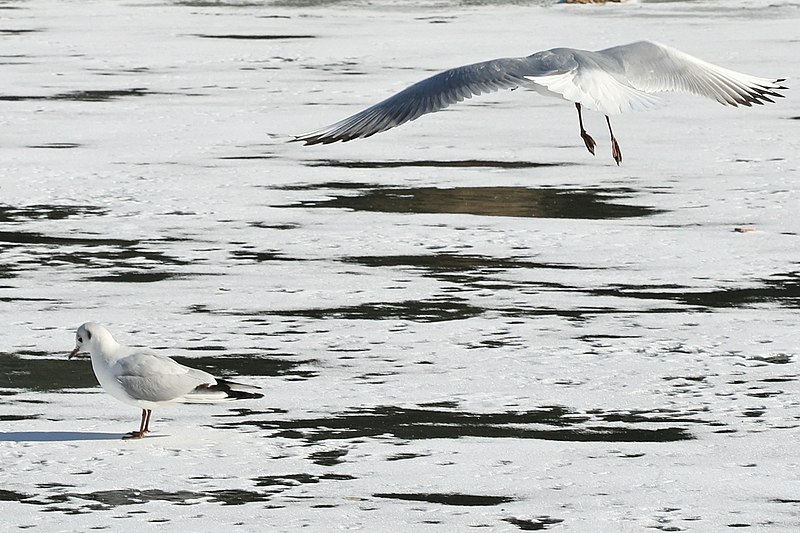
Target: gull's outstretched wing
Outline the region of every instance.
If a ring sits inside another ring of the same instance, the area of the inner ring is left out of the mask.
[[[636,89],[647,93],[669,91],[692,93],[712,99],[724,105],[737,106],[741,105],[748,106],[773,102],[772,98],[783,97],[777,91],[787,89],[780,84],[784,79],[766,79],[737,72],[704,61],[666,45],[645,41],[600,50],[597,54],[606,58],[618,66],[620,74]]]
[[[481,94],[521,86],[533,85],[525,76],[537,73],[532,68],[529,58],[503,58],[459,67],[444,71],[411,86],[393,96],[339,122],[319,130],[297,136],[294,140],[311,144],[324,144],[367,137],[387,130],[417,118],[424,114],[436,112],[450,105]]]

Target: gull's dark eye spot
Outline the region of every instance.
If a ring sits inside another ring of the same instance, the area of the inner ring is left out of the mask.
[[[78,335],[77,340],[80,344],[81,342],[82,344],[83,340],[81,336],[79,336]]]

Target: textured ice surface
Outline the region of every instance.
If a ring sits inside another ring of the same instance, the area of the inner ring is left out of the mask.
[[[585,116],[599,146],[594,159],[581,144],[572,105],[519,90],[483,96],[367,140],[316,148],[284,143],[292,135],[327,125],[443,68],[560,46],[596,49],[644,38],[658,40],[727,67],[760,76],[797,78],[798,2],[639,2],[601,6],[555,6],[544,2],[399,2],[12,2],[0,3],[0,317],[4,326],[0,356],[0,506],[5,527],[39,531],[209,530],[212,525],[230,530],[495,531],[720,531],[734,526],[756,531],[796,531],[800,526],[800,414],[797,332],[800,298],[798,168],[800,109],[793,89],[776,105],[736,111],[689,96],[669,96],[662,110],[618,117],[614,124],[626,161],[613,165],[601,115]],[[101,392],[86,360],[66,361],[77,325],[100,320],[124,343],[158,348],[193,365],[264,387],[264,400],[214,406],[180,406],[153,413],[154,436],[132,443],[118,438],[138,424],[138,413]]]

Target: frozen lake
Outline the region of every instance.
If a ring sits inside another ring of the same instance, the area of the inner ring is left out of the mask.
[[[0,349],[0,508],[6,528],[34,531],[209,531],[506,531],[800,531],[800,378],[797,337],[800,302],[800,108],[796,95],[799,1],[642,1],[602,6],[552,5],[546,2],[378,2],[0,2],[0,318],[5,327]],[[657,40],[726,67],[762,77],[788,77],[786,98],[771,106],[733,110],[696,97],[668,95],[661,110],[617,117],[613,125],[626,160],[619,168],[612,161],[602,115],[586,113],[587,128],[598,140],[597,157],[588,154],[579,137],[573,105],[520,90],[482,96],[369,139],[320,147],[284,142],[293,135],[328,125],[444,68],[562,46],[599,49],[640,39]],[[264,399],[212,406],[178,406],[153,413],[152,436],[132,443],[118,438],[138,425],[139,413],[100,390],[87,359],[67,361],[77,326],[91,319],[105,324],[120,342],[160,349],[188,364],[264,388]]]

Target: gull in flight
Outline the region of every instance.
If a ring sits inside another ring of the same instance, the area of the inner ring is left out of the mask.
[[[531,89],[541,94],[565,99],[574,103],[577,110],[581,138],[589,152],[594,155],[596,141],[584,130],[582,112],[584,107],[604,114],[610,134],[613,158],[618,165],[622,162],[622,152],[611,128],[610,116],[629,111],[650,109],[660,101],[653,93],[670,91],[691,93],[709,98],[728,106],[748,106],[773,102],[772,98],[783,96],[776,91],[787,89],[779,84],[785,79],[767,79],[736,72],[704,61],[669,46],[647,41],[641,41],[593,52],[568,48],[556,48],[520,58],[502,58],[454,68],[425,79],[364,110],[327,127],[298,136],[293,139],[309,145],[330,143],[368,137],[479,94],[520,87]]]
[[[207,372],[182,365],[170,358],[148,350],[123,346],[116,342],[109,331],[100,324],[89,322],[80,326],[76,333],[76,348],[70,353],[69,358],[86,351],[90,353],[93,370],[101,386],[112,396],[121,401],[142,409],[140,428],[125,435],[123,439],[136,439],[144,437],[149,431],[149,423],[152,409],[172,402],[193,403],[212,403],[236,399],[252,399],[263,398],[262,394],[248,391],[258,388],[216,378]]]

